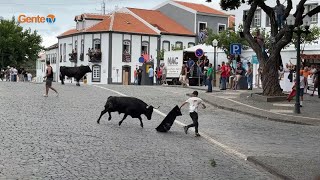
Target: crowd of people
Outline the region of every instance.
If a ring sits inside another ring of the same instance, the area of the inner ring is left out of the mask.
[[[167,73],[167,68],[164,63],[159,66],[161,67],[156,67],[155,71],[151,65],[148,68],[147,74],[150,80],[151,84],[152,86],[155,78],[156,80],[156,84],[159,85],[167,85],[167,79],[166,81]],[[141,85],[142,76],[143,70],[140,68],[136,68],[134,71],[134,85]]]
[[[8,66],[7,68],[1,69],[0,70],[0,79],[3,81],[18,82],[31,82],[32,80],[32,74],[24,69],[25,68],[21,68],[17,69],[16,67],[12,67]]]

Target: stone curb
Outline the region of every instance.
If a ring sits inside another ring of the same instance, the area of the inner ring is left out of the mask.
[[[287,180],[294,180],[294,178],[282,174],[278,171],[270,166],[266,164],[265,164],[259,160],[254,157],[250,156],[247,157],[247,161],[248,161],[256,165],[261,167],[268,172],[282,179]]]
[[[309,123],[305,123],[297,121],[284,120],[279,118],[275,118],[267,116],[261,115],[256,114],[245,111],[240,110],[238,109],[227,107],[220,105],[214,103],[205,99],[203,99],[203,101],[209,104],[218,108],[223,109],[225,110],[239,113],[252,116],[255,117],[266,119],[272,121],[280,122],[285,123],[295,124],[302,125],[314,125]],[[187,94],[185,95],[190,96],[190,94]]]

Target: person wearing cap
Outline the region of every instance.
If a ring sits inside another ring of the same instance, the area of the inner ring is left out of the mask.
[[[203,104],[203,100],[198,97],[198,91],[194,91],[191,95],[193,97],[191,97],[184,102],[180,107],[180,109],[185,105],[188,103],[189,103],[189,113],[191,118],[193,122],[193,123],[187,126],[184,126],[184,130],[187,135],[187,133],[189,128],[191,127],[195,127],[195,135],[196,137],[200,136],[199,132],[198,131],[198,113],[198,108],[201,103],[202,106],[204,110],[207,107]]]
[[[248,68],[246,72],[247,82],[248,86],[248,90],[252,90],[253,82],[253,73],[252,69],[251,64],[250,62],[247,63],[248,67]]]

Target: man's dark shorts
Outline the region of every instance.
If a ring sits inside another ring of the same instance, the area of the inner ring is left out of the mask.
[[[52,83],[53,79],[51,78],[47,78],[46,81],[46,86],[47,86],[51,87],[52,85]]]

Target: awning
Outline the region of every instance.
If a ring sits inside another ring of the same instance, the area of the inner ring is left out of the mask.
[[[301,59],[308,60],[319,60],[320,62],[320,54],[301,54]]]

